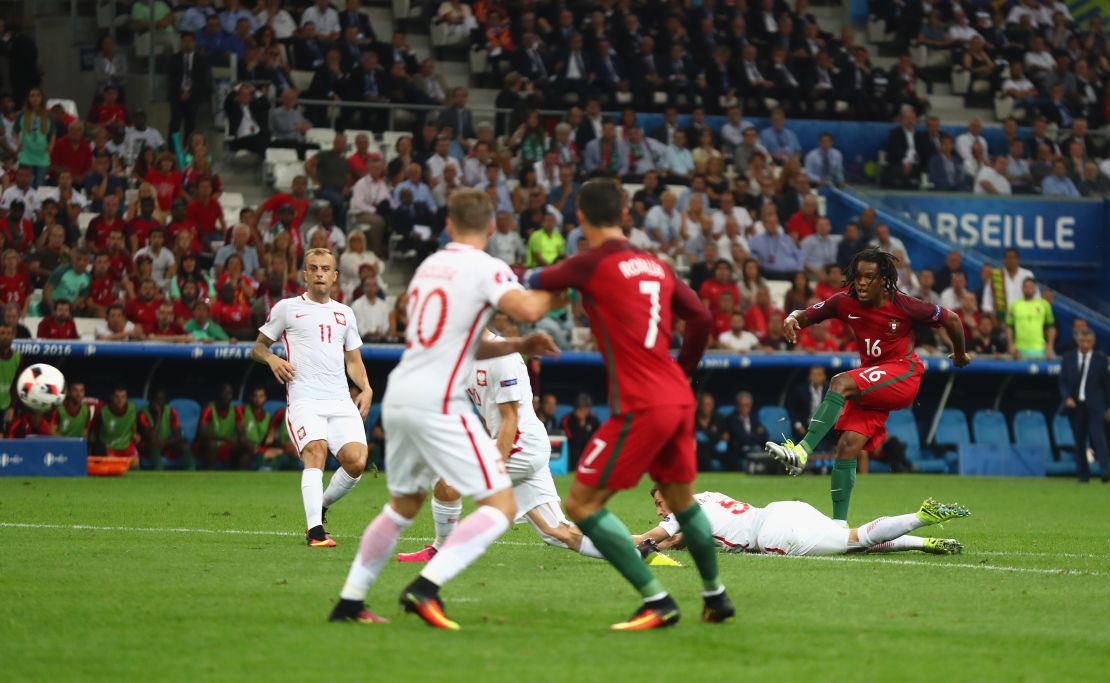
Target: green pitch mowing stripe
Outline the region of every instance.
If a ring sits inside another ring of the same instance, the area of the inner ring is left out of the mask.
[[[687,617],[673,629],[655,633],[608,633],[608,624],[627,618],[639,599],[605,563],[540,543],[529,524],[515,525],[470,569],[442,590],[449,616],[464,630],[444,635],[401,613],[396,598],[420,568],[391,561],[368,597],[370,607],[393,622],[379,627],[325,624],[365,526],[387,498],[383,480],[368,476],[328,514],[338,548],[306,549],[297,473],[130,473],[119,479],[0,478],[0,649],[4,656],[3,681],[367,681],[422,681],[446,675],[460,683],[603,681],[639,676],[649,683],[720,678],[723,666],[756,680],[975,681],[1102,680],[1110,666],[1110,652],[1105,646],[1106,604],[1110,604],[1110,528],[1103,486],[1078,487],[1071,481],[908,475],[860,475],[850,522],[856,526],[883,515],[914,512],[926,496],[967,505],[975,516],[946,523],[943,533],[966,545],[961,557],[906,554],[817,559],[730,555],[719,557],[722,577],[742,613],[732,625],[699,625],[701,581],[683,551],[674,554],[688,566],[658,571]],[[797,479],[716,474],[701,477],[696,490],[718,490],[754,505],[800,498],[827,512],[828,482],[820,477]],[[637,534],[658,524],[645,483],[612,499],[608,505]],[[417,550],[434,532],[426,511],[401,540],[398,551]],[[784,649],[783,633],[808,646]],[[571,480],[562,476],[556,483],[564,493]]]

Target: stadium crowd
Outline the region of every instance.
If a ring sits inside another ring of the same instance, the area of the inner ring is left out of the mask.
[[[404,274],[446,241],[445,205],[457,187],[482,188],[496,208],[496,229],[487,249],[519,271],[551,263],[586,247],[573,207],[581,181],[596,174],[617,177],[626,185],[629,209],[623,227],[633,244],[659,255],[685,277],[714,314],[713,348],[726,352],[855,351],[849,331],[834,322],[807,328],[795,346],[783,338],[784,315],[837,292],[847,260],[870,244],[899,255],[902,290],[957,311],[976,353],[1052,358],[1056,339],[1050,294],[1010,251],[1003,267],[978,273],[983,289],[970,291],[958,251],[938,270],[914,269],[901,242],[870,208],[840,226],[820,214],[817,188],[845,185],[844,159],[830,133],[814,149],[801,149],[791,117],[896,120],[886,144],[885,184],[952,190],[1101,195],[1110,191],[1110,162],[1091,127],[1104,121],[1107,42],[1097,21],[1084,31],[1056,20],[1024,37],[1030,48],[1048,40],[1056,58],[1022,94],[1032,137],[1019,139],[1017,118],[1003,122],[1007,148],[992,160],[978,120],[953,140],[934,116],[917,125],[928,101],[917,95],[913,62],[906,56],[884,78],[848,28],[835,37],[821,30],[806,3],[704,1],[685,10],[676,3],[612,1],[594,3],[446,2],[424,8],[460,42],[487,50],[504,82],[495,121],[480,120],[469,106],[467,87],[449,87],[431,58],[418,62],[402,31],[380,38],[357,0],[338,10],[326,2],[184,2],[172,7],[159,0],[152,18],[144,1],[129,8],[134,31],[156,31],[175,51],[167,60],[170,129],[149,127],[145,112],[125,97],[128,62],[110,35],[101,39],[95,65],[98,95],[82,121],[31,82],[0,96],[2,191],[0,198],[0,301],[14,337],[77,339],[76,318],[97,318],[97,340],[200,342],[253,339],[275,301],[301,292],[300,259],[308,247],[329,247],[338,257],[340,277],[332,296],[353,306],[365,342],[401,342],[408,317],[403,289],[387,286],[387,268]],[[223,146],[259,157],[275,146],[295,149],[304,166],[289,185],[252,207],[229,203],[218,170]],[[944,4],[915,19],[910,2],[875,6],[894,27],[914,26],[919,42],[976,65],[976,39],[956,40],[977,5]],[[381,145],[385,109],[341,110],[331,144],[320,150],[305,133],[333,122],[325,106],[299,106],[302,99],[439,106],[417,116],[415,129]],[[536,324],[565,349],[592,345],[580,299]],[[985,39],[993,57],[1035,54],[1015,39],[1038,0],[1024,0]],[[203,122],[215,89],[212,68],[231,63],[233,53],[238,75],[216,110],[228,121],[223,142]],[[922,327],[917,339],[924,352],[946,352],[944,333]],[[662,123],[646,131],[637,124],[637,112],[662,110]],[[1021,76],[1022,60],[1010,59],[1002,88]],[[304,94],[294,86],[293,70],[314,73]],[[768,114],[769,124],[757,129],[745,113]],[[720,129],[708,124],[711,113],[727,117]],[[515,324],[502,318],[494,323],[510,334]],[[1086,60],[1066,57],[1078,44]],[[31,331],[20,320],[42,318]],[[1039,11],[1064,8],[1047,0]],[[1066,101],[1050,100],[1061,87]]]

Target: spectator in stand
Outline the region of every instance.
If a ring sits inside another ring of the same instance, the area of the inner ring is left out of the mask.
[[[1083,167],[1083,176],[1080,182],[1076,185],[1082,196],[1087,197],[1102,198],[1110,195],[1110,177],[1102,173],[1097,164],[1093,161],[1087,161]]]
[[[795,241],[780,231],[776,206],[768,204],[763,206],[761,215],[764,232],[753,236],[749,241],[752,255],[760,261],[765,275],[771,279],[791,279],[794,272],[804,269],[802,253]]]
[[[21,167],[31,168],[33,179],[32,183],[36,188],[45,182],[51,162],[51,149],[55,143],[56,133],[55,125],[46,110],[44,97],[41,88],[33,87],[28,91],[23,108],[11,123],[13,154]],[[5,129],[8,125],[8,119],[5,115]]]
[[[211,84],[210,64],[209,57],[198,52],[196,39],[192,33],[184,32],[180,35],[181,51],[171,58],[167,83],[171,114],[169,129],[171,135],[183,129],[183,139],[188,139],[196,126],[196,118],[199,107],[209,96]]]
[[[542,220],[541,229],[532,231],[527,244],[527,267],[547,266],[564,257],[566,246],[564,236],[558,231],[556,220],[552,214],[545,212]]]
[[[64,260],[68,260],[70,249],[66,244],[66,229],[48,218],[48,222],[41,229],[40,237],[36,242],[35,249],[27,258],[27,272],[30,277],[33,288],[41,288],[52,273]],[[46,215],[51,217],[56,208],[48,204]]]
[[[922,132],[916,130],[917,114],[912,107],[903,106],[900,115],[900,125],[889,132],[885,145],[886,157],[886,166],[883,177],[883,187],[910,189],[917,188],[925,158],[925,154],[930,144],[927,136]]]
[[[269,119],[269,101],[262,90],[256,90],[251,83],[241,83],[236,90],[232,98],[231,94],[225,102],[224,111],[228,121],[228,129],[232,136],[227,141],[230,148],[235,151],[249,151],[260,157],[264,156],[266,149],[271,141],[268,129]]]
[[[700,297],[714,313],[719,312],[720,308],[720,298],[722,294],[729,293],[734,303],[739,304],[741,297],[739,289],[734,281],[732,264],[724,259],[720,259],[715,262],[713,272],[713,278],[704,282],[698,291]]]
[[[105,320],[97,324],[95,331],[96,341],[143,341],[145,337],[141,328],[126,318],[123,305],[113,304],[108,307],[105,316]]]
[[[91,203],[88,208],[92,211],[97,212],[101,211],[103,200],[108,197],[115,197],[118,204],[123,202],[128,182],[128,178],[117,157],[100,156],[93,158],[92,167],[85,177],[84,184],[84,190]]]
[[[748,258],[743,261],[737,286],[740,293],[740,308],[745,310],[752,305],[755,301],[758,290],[766,286],[766,281],[762,275],[760,263],[755,258]]]
[[[312,125],[301,112],[298,106],[299,92],[293,88],[287,88],[281,94],[281,106],[270,110],[268,116],[268,120],[271,137],[270,146],[282,148],[296,148],[299,159],[304,159],[306,149],[319,149],[318,144],[305,142],[305,134]]]
[[[1016,358],[1045,358],[1051,360],[1055,357],[1055,340],[1057,332],[1051,304],[1038,294],[1037,286],[1034,278],[1028,278],[1022,282],[1022,299],[1010,302],[1006,314],[1007,334],[1010,353]]]
[[[787,225],[787,234],[799,244],[806,238],[815,234],[819,217],[817,213],[818,207],[817,195],[807,193],[802,196],[802,207],[790,216]]]
[[[806,381],[795,386],[787,399],[786,406],[790,419],[794,439],[800,439],[805,436],[809,424],[813,416],[822,402],[827,391],[827,374],[823,367],[815,365],[811,367]]]
[[[793,274],[791,281],[791,286],[784,295],[784,303],[783,307],[783,311],[805,310],[814,294],[814,292],[804,271],[799,271]]]
[[[955,142],[955,147],[956,153],[961,159],[966,160],[972,157],[972,148],[976,143],[985,151],[989,149],[988,143],[985,137],[982,136],[982,124],[980,119],[976,118],[972,118],[969,122],[967,131],[956,137]]]
[[[496,213],[496,231],[489,238],[486,248],[487,253],[511,265],[523,266],[526,260],[527,249],[511,214],[507,212],[502,211]]]
[[[630,153],[627,145],[617,137],[615,125],[612,121],[606,120],[602,125],[602,131],[600,137],[590,141],[585,147],[583,158],[584,169],[588,173],[598,172],[616,175],[622,177],[628,175]]]
[[[804,167],[806,174],[815,187],[829,186],[838,187],[845,185],[842,153],[833,147],[833,139],[830,133],[825,132],[820,135],[819,146],[806,154]]]
[[[843,272],[838,263],[831,263],[826,267],[817,283],[815,287],[815,295],[819,300],[824,301],[830,298],[844,287],[843,280]]]
[[[127,109],[119,100],[119,88],[114,85],[108,85],[103,89],[101,101],[93,105],[88,114],[88,125],[94,130],[105,129],[110,135],[118,128],[126,128],[129,119]]]
[[[351,306],[358,324],[358,332],[363,341],[367,343],[383,343],[389,335],[389,307],[384,300],[378,296],[378,289],[376,277],[363,278],[362,285],[362,295],[352,302]]]
[[[72,310],[83,310],[85,303],[85,299],[88,295],[91,278],[88,269],[90,257],[88,250],[79,249],[72,252],[69,263],[59,266],[51,275],[43,289],[42,300],[42,312],[47,313],[52,312],[55,301],[64,300],[71,302]]]
[[[559,426],[567,438],[568,468],[576,468],[579,460],[586,446],[600,427],[600,421],[592,411],[592,401],[588,393],[583,392],[578,395],[573,411],[564,416]],[[550,422],[554,423],[555,397],[549,394],[544,396],[543,407],[551,410],[544,415]],[[553,426],[548,428],[548,433],[556,432]]]
[[[985,315],[980,318],[973,339],[971,349],[976,355],[996,356],[1008,353],[1008,341],[1006,337],[998,328],[995,317],[991,315]]]
[[[975,194],[1001,195],[1007,196],[1012,194],[1011,184],[1006,176],[1008,165],[1007,156],[996,156],[990,165],[984,165],[975,177],[973,190]]]
[[[385,220],[388,216],[391,206],[390,190],[384,176],[385,168],[380,157],[372,157],[367,164],[367,173],[354,184],[351,193],[351,208],[357,222],[368,226],[373,251],[384,258],[386,250],[386,234],[387,230]]]
[[[129,299],[125,307],[126,316],[128,320],[137,324],[145,330],[157,322],[158,308],[164,300],[160,291],[153,279],[147,278],[140,282],[137,295]]]
[[[69,125],[66,136],[58,139],[51,149],[50,154],[51,175],[56,179],[60,172],[67,171],[71,173],[75,182],[83,185],[85,175],[92,167],[92,154],[91,149],[85,138],[85,130],[83,122],[77,121]]]
[[[365,133],[358,133],[355,137],[355,150],[348,158],[348,164],[352,179],[356,182],[367,174],[368,170],[367,166],[373,159],[381,160],[380,154],[370,151],[371,140],[369,135]]]
[[[1046,196],[1079,197],[1080,194],[1073,181],[1067,176],[1067,166],[1065,160],[1061,157],[1056,157],[1052,162],[1052,174],[1047,176],[1041,182],[1041,193]]]
[[[757,337],[745,329],[746,324],[743,314],[735,311],[731,316],[729,330],[718,335],[716,347],[726,351],[743,353],[747,353],[758,347],[759,341]]]
[[[936,191],[956,192],[963,190],[965,186],[965,180],[962,162],[953,154],[954,146],[952,137],[945,132],[941,137],[941,143],[940,152],[931,156],[928,167],[928,177],[930,183]]]
[[[154,228],[149,235],[149,244],[135,253],[135,259],[149,258],[152,266],[152,278],[159,289],[168,292],[171,280],[175,273],[176,260],[172,252],[165,246],[165,231],[161,228]]]
[[[876,227],[875,236],[868,244],[867,246],[876,247],[890,254],[907,253],[904,243],[899,238],[892,236],[889,225],[880,222]]]
[[[471,112],[467,109],[468,93],[466,87],[455,87],[452,92],[452,105],[444,110],[440,115],[438,124],[440,128],[449,127],[453,130],[464,149],[469,149],[476,136]]]
[[[837,245],[830,235],[831,231],[831,222],[827,216],[817,216],[815,226],[817,232],[802,239],[800,245],[804,265],[806,270],[816,280],[820,280],[825,276],[827,267],[837,262]],[[806,197],[807,202],[812,194]]]
[[[157,309],[155,322],[151,325],[144,326],[144,333],[148,341],[153,341],[171,343],[186,343],[194,341],[194,337],[185,332],[181,325],[176,322],[174,314],[174,305],[164,299]]]
[[[0,304],[12,303],[17,304],[21,312],[27,313],[28,298],[33,290],[31,282],[26,273],[20,272],[21,265],[18,251],[11,249],[4,249],[0,259]]]
[[[218,290],[218,296],[211,309],[212,318],[225,330],[230,337],[237,339],[248,339],[254,337],[249,305],[237,297],[236,285],[231,282],[225,282]]]
[[[203,178],[198,182],[196,196],[188,203],[186,211],[186,219],[196,227],[199,238],[206,248],[210,245],[211,241],[218,238],[226,233],[227,229],[222,207],[213,196],[213,181],[208,178]]]
[[[333,8],[328,0],[315,0],[314,4],[305,9],[301,16],[300,24],[302,28],[311,22],[314,26],[317,34],[324,42],[334,42],[340,37],[341,25],[338,12]]]
[[[63,299],[54,301],[53,309],[50,316],[42,318],[38,326],[36,337],[42,339],[69,340],[77,340],[79,337],[75,323],[72,317],[72,307],[70,301]]]
[[[672,191],[665,191],[660,198],[660,204],[648,211],[644,219],[644,228],[648,235],[653,241],[660,255],[667,258],[673,258],[680,254],[686,237],[682,232],[682,216],[677,207],[677,197]]]
[[[20,321],[22,314],[18,306],[14,304],[8,304],[3,306],[3,319],[0,327],[9,327],[15,330],[15,339],[24,339],[31,338],[31,332]]]
[[[186,322],[183,327],[184,332],[192,337],[193,341],[205,343],[212,342],[228,341],[229,337],[220,325],[209,317],[210,306],[206,301],[198,299],[192,304],[191,319]]]
[[[34,228],[32,220],[24,215],[24,202],[15,199],[10,205],[6,217],[0,220],[0,245],[17,249],[22,253],[30,251],[34,237]]]
[[[748,452],[761,448],[768,436],[765,428],[759,424],[754,414],[754,401],[750,392],[742,391],[737,393],[735,400],[736,409],[725,421],[729,445],[726,469],[737,471],[741,469]]]
[[[159,210],[169,212],[175,199],[181,197],[183,189],[183,182],[181,174],[175,168],[175,159],[172,153],[167,152],[160,155],[156,160],[154,166],[144,177],[144,181],[154,186]]]
[[[781,164],[792,158],[800,157],[801,147],[794,132],[785,127],[785,112],[781,108],[773,111],[770,118],[770,126],[762,130],[759,137],[760,143],[768,152],[773,160]]]
[[[18,200],[22,202],[26,211],[29,216],[36,216],[41,207],[39,196],[32,184],[33,174],[31,167],[21,166],[15,171],[15,183],[5,189],[0,197],[0,210],[9,209],[12,202]]]
[[[773,306],[771,302],[770,291],[767,287],[760,287],[755,294],[753,305],[749,306],[745,312],[745,327],[762,340],[766,337],[771,319],[775,317],[784,317],[783,312]]]

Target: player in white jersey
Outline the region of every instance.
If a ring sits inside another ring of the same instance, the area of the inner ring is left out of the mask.
[[[338,276],[335,259],[327,249],[310,249],[304,257],[304,275],[307,291],[299,297],[284,299],[274,305],[252,351],[252,359],[269,366],[277,380],[286,386],[286,426],[292,441],[304,464],[301,489],[306,518],[306,540],[309,547],[332,547],[336,544],[327,534],[323,526],[324,513],[355,486],[364,470],[367,458],[367,444],[364,423],[373,395],[359,349],[362,344],[354,314],[349,307],[330,299],[330,291]],[[329,451],[335,454],[341,466],[332,477],[325,492],[323,485],[323,471]],[[285,345],[286,358],[282,359],[271,352],[270,347],[279,340]],[[348,376],[353,380],[359,392],[353,403],[348,392]]]
[[[520,352],[532,355],[558,352],[547,334],[497,341],[483,339],[482,332],[496,308],[521,321],[534,322],[561,300],[551,294],[524,291],[507,264],[485,253],[486,242],[493,229],[492,207],[486,194],[472,189],[455,190],[448,203],[447,228],[451,243],[426,259],[417,269],[407,290],[406,348],[397,367],[391,372],[383,403],[382,423],[386,434],[386,476],[391,499],[366,530],[330,621],[384,622],[365,608],[365,597],[393,552],[398,538],[420,511],[429,490],[439,478],[449,481],[459,492],[476,500],[477,510],[459,522],[456,531],[401,595],[401,606],[434,627],[455,630],[460,626],[445,616],[438,589],[477,559],[508,527],[517,514],[510,480],[496,446],[472,414],[466,388],[476,360]]]
[[[519,352],[478,362],[470,378],[467,394],[480,415],[489,435],[494,438],[512,483],[517,506],[516,523],[529,522],[543,541],[553,546],[570,549],[589,557],[603,558],[590,540],[565,518],[549,467],[551,448],[546,429],[534,412],[533,398],[527,366]],[[435,542],[416,552],[397,554],[400,562],[427,562],[433,558],[452,533],[462,510],[461,494],[441,480],[435,486],[432,507],[436,536]],[[497,340],[492,333],[486,332],[486,339]]]
[[[963,546],[954,539],[927,538],[907,535],[913,530],[971,514],[959,504],[941,504],[928,498],[916,513],[880,518],[858,528],[844,528],[809,504],[798,501],[771,502],[766,508],[755,507],[717,492],[703,492],[695,495],[695,500],[702,508],[709,520],[713,537],[722,551],[805,556],[840,555],[852,552],[894,552],[916,550],[933,554],[959,554]],[[633,536],[633,541],[650,549],[682,548],[683,544],[679,527],[661,494],[654,487],[651,492],[658,515],[663,518],[659,526],[643,534]]]

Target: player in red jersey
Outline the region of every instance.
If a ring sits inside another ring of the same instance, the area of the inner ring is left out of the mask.
[[[719,578],[714,543],[707,518],[694,501],[692,484],[697,474],[693,421],[694,397],[687,378],[695,370],[708,342],[711,318],[695,293],[655,256],[630,246],[620,227],[623,209],[621,191],[613,180],[597,179],[584,183],[577,197],[577,216],[590,250],[526,276],[530,288],[562,291],[572,287],[581,291],[591,326],[601,347],[608,375],[612,418],[602,425],[585,448],[566,502],[568,514],[608,561],[644,596],[644,602],[629,621],[613,625],[614,630],[641,630],[672,625],[680,619],[677,605],[643,562],[624,524],[604,507],[614,492],[635,487],[644,473],[649,473],[679,522],[704,584],[703,622],[720,622],[733,617],[734,609]],[[685,335],[677,364],[668,350],[675,315],[686,321]]]
[[[859,349],[861,367],[834,376],[824,399],[813,416],[804,439],[798,445],[789,440],[781,444],[766,442],[765,450],[795,475],[801,473],[810,455],[830,430],[840,431],[831,483],[833,519],[847,526],[847,514],[856,471],[857,458],[862,449],[874,450],[881,445],[886,435],[885,425],[889,412],[910,407],[916,396],[923,372],[922,363],[914,351],[913,327],[918,324],[945,328],[955,351],[949,355],[957,367],[965,367],[971,360],[966,351],[963,327],[959,317],[947,309],[904,294],[897,287],[896,257],[877,248],[867,248],[853,257],[845,277],[846,289],[806,309],[792,312],[785,320],[785,335],[791,343],[798,339],[799,330],[831,318],[838,319],[853,330]]]

